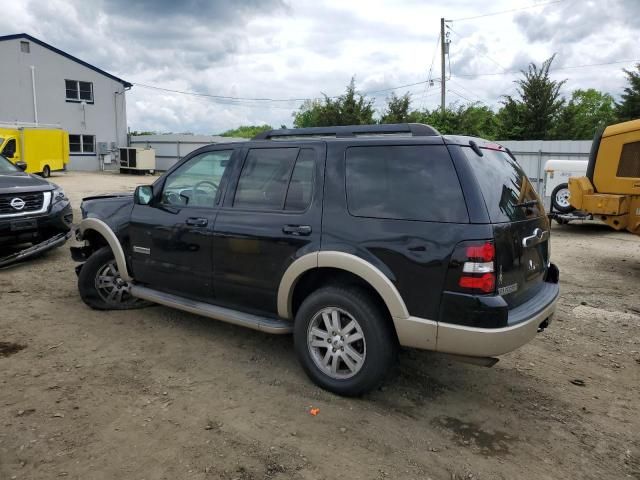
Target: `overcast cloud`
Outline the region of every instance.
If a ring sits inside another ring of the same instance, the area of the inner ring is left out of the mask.
[[[372,0],[342,1],[237,0],[233,1],[189,0],[184,1],[160,0],[34,0],[5,3],[0,21],[0,35],[25,32],[135,84],[145,84],[171,89],[216,95],[255,98],[305,98],[340,94],[353,74],[360,90],[368,92],[426,80],[434,54],[441,16],[457,19],[532,5],[536,0],[493,0],[485,3],[468,0],[384,2]],[[637,40],[640,33],[640,0],[567,0],[530,9],[452,23],[450,102],[481,101],[495,107],[503,94],[513,93],[515,73],[505,73],[524,68],[531,61],[539,63],[556,52],[557,68],[640,58]],[[165,92],[136,85],[127,95],[128,123],[133,130],[215,133],[244,124],[292,125],[292,113],[301,102],[232,102]],[[632,61],[625,64],[558,70],[553,78],[568,79],[562,92],[567,95],[576,88],[597,88],[619,97],[625,82],[622,69],[633,66]],[[439,83],[431,87],[423,85],[397,90],[399,94],[410,91],[414,106],[433,108],[439,103]],[[382,108],[387,92],[375,94],[377,108]],[[435,78],[440,76],[439,59],[436,55],[432,71]]]

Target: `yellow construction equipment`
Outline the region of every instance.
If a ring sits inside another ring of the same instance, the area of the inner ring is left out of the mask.
[[[599,132],[592,143],[586,177],[573,177],[569,179],[570,203],[575,208],[591,214],[617,230],[625,229],[640,236],[640,119],[608,126]]]

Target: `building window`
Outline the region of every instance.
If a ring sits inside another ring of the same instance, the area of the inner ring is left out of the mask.
[[[22,53],[30,53],[30,43],[27,41],[21,41],[20,44],[20,49]]]
[[[80,102],[84,101],[88,103],[94,103],[93,92],[93,86],[92,82],[79,81],[75,80],[65,80],[66,100],[72,102]]]
[[[95,135],[75,135],[69,134],[69,149],[71,154],[91,154],[95,153]]]

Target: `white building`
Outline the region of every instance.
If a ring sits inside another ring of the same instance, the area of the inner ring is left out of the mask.
[[[127,144],[127,132],[125,92],[131,88],[132,84],[100,69],[29,35],[24,33],[0,37],[0,65],[4,66],[0,79],[0,123],[27,122],[45,124],[58,124],[69,133],[71,159],[67,168],[73,170],[99,170],[101,148],[114,149]]]

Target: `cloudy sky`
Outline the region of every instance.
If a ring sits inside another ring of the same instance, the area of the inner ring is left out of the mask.
[[[359,90],[375,96],[377,108],[382,109],[391,88],[441,76],[436,47],[441,17],[453,20],[449,25],[451,75],[446,102],[480,101],[495,107],[502,94],[513,93],[516,72],[531,62],[540,62],[556,52],[554,79],[568,79],[562,92],[568,96],[573,89],[594,87],[618,97],[626,82],[622,70],[640,59],[640,0],[489,0],[385,1],[303,0],[91,0],[31,0],[5,3],[0,21],[0,35],[25,32],[135,84],[127,96],[128,122],[133,130],[215,133],[244,124],[292,125],[292,112],[300,106],[301,99],[340,94],[353,75]],[[439,82],[431,86],[425,83],[395,90],[399,94],[409,91],[415,107],[433,108],[439,104]],[[246,99],[272,99],[284,101],[232,100],[182,94],[142,86]],[[621,61],[625,63],[582,67]]]

